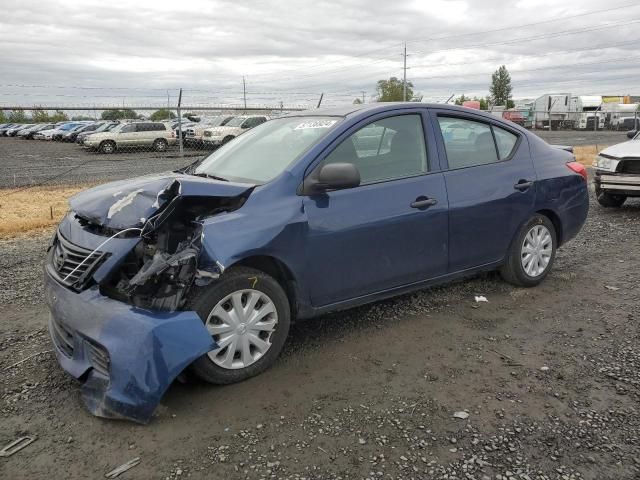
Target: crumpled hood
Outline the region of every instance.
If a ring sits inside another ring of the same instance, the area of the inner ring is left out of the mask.
[[[631,157],[640,158],[640,140],[632,140],[630,141],[624,142],[607,148],[601,151],[601,153],[613,157],[621,159],[627,157]]]
[[[236,197],[250,190],[255,185],[227,182],[171,172],[151,175],[101,185],[76,194],[69,201],[70,209],[79,216],[96,224],[115,229],[142,227],[147,220],[166,205],[172,199],[177,196],[190,197]]]

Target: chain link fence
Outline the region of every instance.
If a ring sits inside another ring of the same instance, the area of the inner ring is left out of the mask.
[[[7,122],[0,127],[0,189],[19,189],[44,185],[83,185],[178,169],[202,158],[236,137],[269,119],[304,109],[304,105],[249,106],[239,105],[228,106],[194,105],[182,100],[177,106],[133,106],[129,108],[68,107],[46,111],[32,107],[13,107],[11,113],[23,115],[16,121],[11,122],[11,115],[4,114]],[[551,144],[592,147],[595,153],[606,146],[627,140],[627,131],[640,127],[640,114],[632,113],[615,118],[602,112],[591,112],[560,114],[522,109],[490,112],[532,130]]]

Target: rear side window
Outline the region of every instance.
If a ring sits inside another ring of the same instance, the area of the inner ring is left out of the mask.
[[[333,163],[351,163],[359,170],[362,184],[372,183],[414,176],[426,173],[428,169],[425,141],[420,114],[409,114],[385,118],[365,126],[348,137],[325,158],[322,164]]]
[[[517,135],[516,135],[501,128],[493,126],[493,129],[498,150],[500,160],[504,160],[510,156],[514,149],[518,139]]]
[[[444,142],[449,166],[450,169],[454,169],[493,163],[499,161],[490,125],[483,123],[459,118],[447,117],[437,117]]]

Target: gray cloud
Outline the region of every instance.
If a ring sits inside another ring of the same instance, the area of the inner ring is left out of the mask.
[[[269,0],[252,2],[191,0],[187,1],[48,1],[22,0],[5,9],[0,20],[0,104],[118,105],[124,104],[166,105],[168,89],[172,104],[179,88],[184,87],[186,103],[239,103],[242,98],[242,75],[246,76],[250,103],[313,104],[322,91],[328,103],[351,102],[355,96],[374,94],[377,79],[402,75],[401,43],[407,41],[409,78],[426,98],[437,100],[453,94],[486,95],[491,72],[504,63],[511,70],[515,97],[533,97],[548,91],[605,94],[638,93],[640,22],[640,5],[572,18],[566,17],[623,5],[623,0],[612,5],[593,0],[557,2],[549,0],[487,0],[480,2],[449,0],[383,2],[379,0],[292,2]],[[526,25],[554,19],[558,21],[534,25]]]

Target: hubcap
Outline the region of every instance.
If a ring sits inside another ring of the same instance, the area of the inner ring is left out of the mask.
[[[551,259],[553,244],[550,231],[543,225],[536,225],[529,230],[525,236],[521,251],[521,261],[524,271],[531,277],[539,277],[547,268]]]
[[[236,369],[245,368],[254,363],[267,353],[272,344],[271,337],[276,328],[278,321],[277,313],[274,303],[265,293],[251,289],[244,289],[230,294],[217,303],[210,313],[206,323],[206,327],[218,345],[217,349],[208,353],[209,358],[217,365],[226,369]]]

